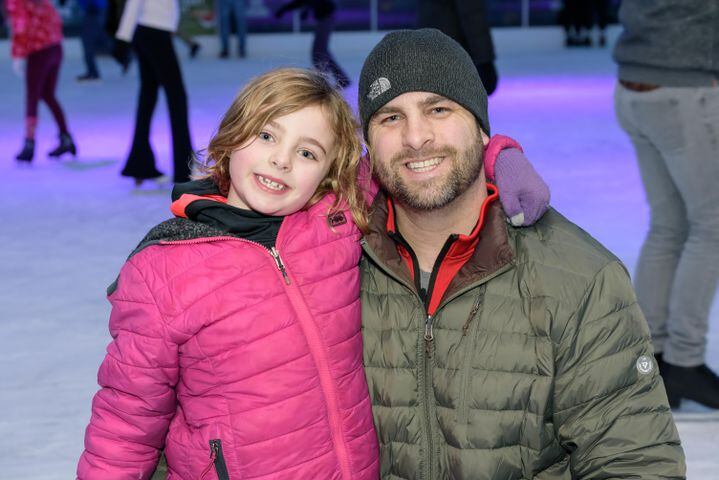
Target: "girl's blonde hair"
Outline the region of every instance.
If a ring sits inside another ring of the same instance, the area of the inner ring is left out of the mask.
[[[237,96],[225,114],[217,130],[207,147],[204,164],[200,165],[201,178],[210,178],[217,184],[222,195],[227,196],[230,186],[230,154],[236,149],[245,145],[260,133],[263,127],[273,119],[298,111],[309,106],[320,106],[326,113],[335,136],[335,156],[328,172],[307,204],[306,208],[316,204],[328,193],[335,194],[335,200],[328,213],[332,213],[342,208],[348,207],[356,225],[364,232],[368,226],[368,209],[358,177],[362,153],[362,145],[359,135],[359,126],[349,106],[340,94],[320,72],[300,68],[283,68],[268,72],[250,81]]]

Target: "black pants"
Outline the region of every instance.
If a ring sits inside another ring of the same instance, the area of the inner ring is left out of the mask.
[[[484,0],[419,0],[418,7],[418,26],[438,29],[458,42],[470,55],[478,71],[483,84],[488,94],[492,94],[496,89],[498,81],[497,73],[494,66],[495,54]]]
[[[343,89],[350,84],[350,79],[337,63],[329,51],[329,39],[334,27],[334,17],[331,15],[322,19],[316,19],[315,33],[312,48],[312,61],[314,66],[319,70],[332,75],[335,79],[337,86]]]
[[[175,183],[188,181],[190,176],[190,163],[192,156],[192,148],[189,129],[187,97],[178,60],[172,42],[172,34],[166,31],[138,25],[133,39],[133,43],[138,61],[141,85],[139,94],[133,143],[122,175],[142,179],[155,178],[163,174],[156,168],[154,155],[150,143],[150,126],[157,101],[160,86],[164,89],[170,116],[173,149],[174,171],[173,179]]]
[[[610,14],[610,4],[609,0],[565,0],[564,13],[564,19],[563,23],[567,31],[573,27],[577,33],[583,29],[590,29],[596,24],[603,31],[608,25]]]

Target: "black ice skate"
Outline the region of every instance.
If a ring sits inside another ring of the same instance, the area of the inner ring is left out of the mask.
[[[76,147],[71,136],[67,133],[60,133],[60,144],[54,149],[47,153],[49,157],[56,158],[62,157],[61,156],[66,153],[71,153],[75,157],[77,153]]]
[[[17,161],[24,162],[31,162],[34,156],[35,145],[35,141],[32,139],[28,139],[26,138],[22,149],[15,157]]]

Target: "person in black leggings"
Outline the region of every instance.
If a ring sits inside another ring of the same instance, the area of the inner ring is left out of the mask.
[[[47,0],[39,0],[27,2],[20,0],[7,0],[6,5],[12,31],[11,52],[16,69],[22,70],[21,63],[26,59],[24,76],[26,89],[25,139],[22,150],[15,157],[18,161],[30,163],[34,157],[35,145],[35,133],[38,121],[38,106],[41,99],[47,104],[59,129],[60,145],[47,154],[51,157],[59,157],[66,153],[70,153],[74,156],[78,152],[69,132],[63,110],[56,97],[56,88],[63,55],[62,48],[62,25],[60,17],[51,2]]]

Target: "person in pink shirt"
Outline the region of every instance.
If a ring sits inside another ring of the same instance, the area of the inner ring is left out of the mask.
[[[49,0],[6,0],[6,6],[11,28],[11,52],[16,72],[25,77],[26,91],[25,138],[23,147],[16,157],[17,161],[29,163],[33,160],[35,148],[35,132],[38,120],[38,104],[41,99],[47,104],[59,129],[60,144],[47,154],[51,157],[57,158],[67,153],[76,156],[77,150],[68,128],[63,110],[56,96],[56,87],[62,59],[62,24],[59,15]],[[23,68],[23,59],[27,61]]]
[[[250,81],[229,107],[208,147],[200,178],[174,187],[172,209],[175,217],[153,228],[130,256],[107,295],[112,305],[110,328],[112,339],[97,376],[101,388],[95,396],[77,473],[79,479],[150,479],[164,450],[168,479],[198,480],[240,478],[377,480],[379,473],[378,447],[363,365],[359,288],[360,239],[368,224],[367,198],[373,191],[363,159],[357,123],[349,106],[323,75],[313,70],[286,68],[269,72]],[[501,139],[486,162],[516,161],[517,148],[506,150],[515,156],[504,160]],[[523,156],[523,165],[533,172]]]

